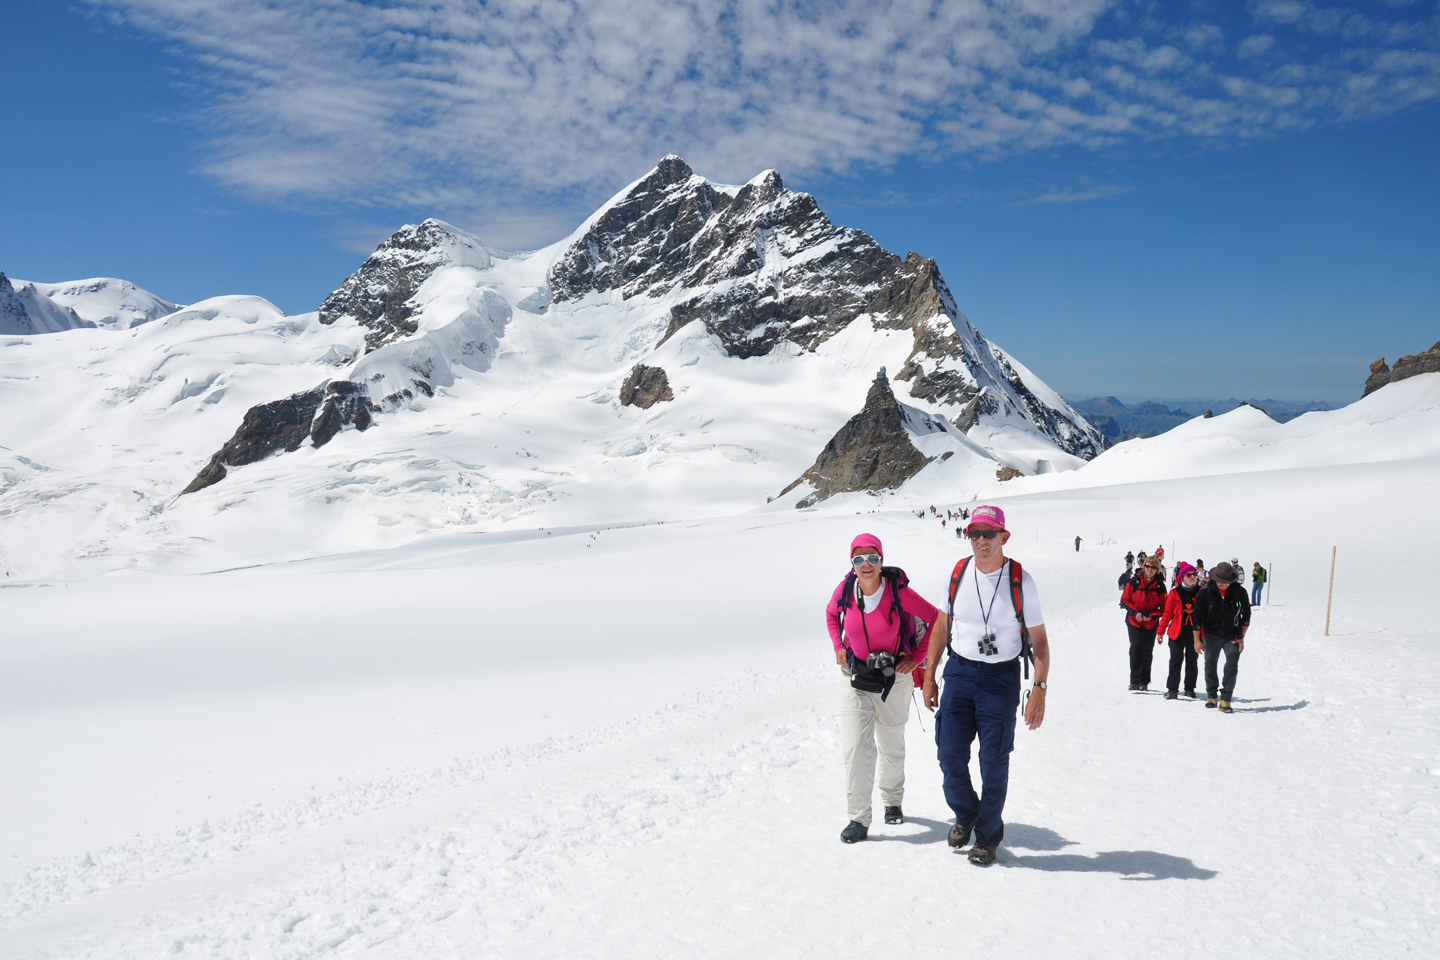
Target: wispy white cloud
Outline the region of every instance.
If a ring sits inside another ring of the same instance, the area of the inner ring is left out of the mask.
[[[87,0],[113,16],[174,42],[218,90],[207,117],[213,129],[206,172],[222,182],[263,198],[337,203],[353,209],[376,205],[464,211],[520,240],[512,211],[541,205],[578,210],[642,172],[665,152],[678,152],[709,176],[737,182],[770,165],[802,178],[912,157],[1010,153],[1070,143],[1098,146],[1126,139],[1165,137],[1244,138],[1389,113],[1440,97],[1440,25],[1433,14],[1407,8],[1371,15],[1292,0],[1258,0],[1238,22],[1164,21],[1115,0],[839,0],[818,4],[781,0],[398,0],[381,5],[350,0]]]
[[[1128,192],[1128,188],[1117,185],[1099,184],[1088,186],[1055,190],[1017,203],[1014,206],[1045,205],[1063,205],[1107,198]]]

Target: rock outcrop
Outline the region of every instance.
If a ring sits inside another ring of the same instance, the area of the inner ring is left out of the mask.
[[[800,508],[811,506],[839,493],[896,489],[931,461],[916,449],[905,427],[906,414],[894,395],[885,371],[882,367],[870,388],[863,409],[845,424],[826,445],[811,468],[781,491],[781,497],[803,483],[809,483],[814,489],[796,504]]]
[[[1373,362],[1370,367],[1370,375],[1367,379],[1362,398],[1390,383],[1406,379],[1423,373],[1440,372],[1440,340],[1428,350],[1417,354],[1403,356],[1391,367],[1387,366],[1383,357]]]
[[[1382,356],[1370,365],[1370,374],[1365,383],[1362,398],[1388,384],[1391,378],[1391,370]]]
[[[320,447],[329,442],[344,425],[352,424],[362,432],[372,424],[372,406],[361,385],[348,381],[334,381],[320,388],[296,394],[281,400],[260,404],[250,408],[236,432],[182,492],[182,496],[216,484],[227,475],[227,468],[256,462],[279,452],[294,452],[309,438],[313,446]]]
[[[629,373],[621,387],[619,397],[621,405],[632,405],[646,410],[657,403],[673,400],[674,396],[664,368],[636,364]]]

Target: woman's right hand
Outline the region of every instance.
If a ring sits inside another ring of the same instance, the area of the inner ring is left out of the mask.
[[[835,655],[836,663],[839,665],[844,666],[846,662],[844,647],[843,647],[836,650]]]

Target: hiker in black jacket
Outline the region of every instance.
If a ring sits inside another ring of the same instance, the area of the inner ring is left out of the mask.
[[[1244,648],[1244,639],[1250,623],[1251,607],[1244,590],[1236,584],[1238,573],[1230,563],[1220,562],[1210,571],[1211,583],[1199,591],[1194,604],[1194,621],[1199,630],[1195,643],[1196,651],[1204,653],[1207,690],[1207,707],[1217,707],[1224,713],[1234,712],[1231,703],[1238,670],[1238,659]],[[1225,657],[1223,688],[1217,675],[1218,660],[1223,650]]]

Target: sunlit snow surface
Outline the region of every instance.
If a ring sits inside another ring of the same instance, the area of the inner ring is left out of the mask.
[[[939,482],[885,498],[841,497],[814,511],[731,500],[727,516],[618,527],[586,523],[578,506],[565,527],[435,535],[409,544],[208,575],[163,574],[152,550],[130,575],[95,575],[120,564],[66,560],[68,575],[10,581],[0,593],[0,956],[9,957],[818,957],[1389,957],[1440,952],[1440,711],[1431,562],[1440,521],[1440,374],[1391,385],[1350,407],[1274,426],[1247,408],[1114,449],[1078,472],[944,490]],[[1040,732],[1019,731],[998,865],[982,872],[950,850],[928,715],[910,722],[905,826],[874,826],[871,843],[845,847],[837,678],[820,614],[854,533],[870,529],[933,601],[960,549],[951,529],[914,515],[919,505],[969,503],[972,496],[1004,505],[1015,533],[1008,549],[1038,577],[1054,654],[1048,717]],[[1164,544],[1168,556],[1272,565],[1271,601],[1256,611],[1231,716],[1127,690],[1126,642],[1115,586],[1123,552]],[[295,324],[267,356],[234,357],[233,373],[181,398],[212,373],[174,350],[120,369],[48,368],[47,377],[95,377],[137,422],[179,403],[194,407],[187,429],[224,437],[245,405],[321,380],[327,351],[353,348],[356,333]],[[295,525],[353,523],[360,514],[325,512],[326,490],[265,489],[333,452],[275,459],[274,475],[216,490],[256,507],[233,526],[210,520],[216,544],[198,556],[214,569],[244,565]],[[628,436],[584,437],[584,424],[528,419],[493,465],[495,487],[524,478],[522,448],[542,458],[561,435],[605,446],[643,437],[648,456],[693,457],[696,489],[724,498],[713,468],[747,452],[678,451],[679,444],[769,445],[642,422]],[[394,452],[355,469],[365,502],[407,524],[404,428],[392,426]],[[109,483],[71,494],[97,513],[147,510],[161,493],[136,486],[134,507],[114,493],[138,484],[115,455]],[[57,437],[53,464],[6,464],[38,475],[106,441]],[[637,470],[586,481],[672,503]],[[518,383],[476,420],[518,417]],[[804,422],[804,397],[776,416],[776,436]],[[1338,546],[1331,636],[1323,636],[1332,546]],[[198,329],[223,339],[247,321],[240,316]],[[135,458],[162,458],[170,447],[157,435]],[[254,323],[290,323],[256,302]]]

